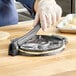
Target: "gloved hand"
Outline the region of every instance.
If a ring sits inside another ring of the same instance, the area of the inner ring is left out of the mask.
[[[42,30],[45,31],[46,31],[46,30],[49,26],[54,24],[60,19],[62,14],[62,10],[60,6],[57,4],[55,0],[36,0],[39,2],[36,2],[35,7],[36,5],[36,9],[34,10],[36,10],[36,14],[34,23],[34,27],[40,20]]]

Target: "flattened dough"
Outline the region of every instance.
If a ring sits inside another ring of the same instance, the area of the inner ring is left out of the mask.
[[[4,40],[9,38],[10,36],[11,35],[7,32],[0,31],[0,40]]]
[[[68,23],[75,25],[76,25],[76,18],[74,18]]]
[[[63,27],[71,29],[72,27],[76,27],[74,24],[68,24],[70,23],[67,24]]]

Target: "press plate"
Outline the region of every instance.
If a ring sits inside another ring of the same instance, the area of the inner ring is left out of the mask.
[[[22,45],[19,50],[20,50],[20,51],[19,55],[20,54],[31,56],[44,56],[53,55],[58,53],[64,50],[66,43],[66,39],[62,37],[51,35],[53,36],[41,35],[35,35],[34,37],[30,39],[26,42],[23,44]]]

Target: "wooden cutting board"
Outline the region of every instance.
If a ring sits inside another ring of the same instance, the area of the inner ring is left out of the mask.
[[[34,27],[31,26],[33,25],[33,21],[26,21],[28,22],[23,22],[13,26],[10,26],[0,27],[0,31],[4,31],[9,32],[11,36],[6,40],[4,40],[0,41],[0,76],[65,76],[63,75],[68,76],[76,76],[76,34],[72,34],[58,33],[59,32],[55,29],[53,33],[53,29],[51,32],[51,28],[47,29],[46,33],[45,31],[44,33],[41,29],[38,33],[39,34],[45,34],[47,35],[56,34],[66,37],[68,39],[68,43],[65,50],[62,52],[56,55],[51,56],[39,57],[33,57],[21,56],[17,56],[13,57],[8,55],[8,46],[11,40],[18,37],[22,36]]]

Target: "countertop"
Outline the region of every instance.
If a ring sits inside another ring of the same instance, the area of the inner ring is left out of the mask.
[[[53,33],[49,27],[48,31],[44,32],[41,30],[37,33],[40,34],[47,34],[45,35],[57,34],[63,36],[67,38],[68,42],[64,51],[56,55],[51,56],[39,57],[35,57],[19,56],[15,56],[13,57],[8,55],[8,47],[11,40],[18,37],[22,36],[27,33],[27,32],[33,28],[33,21],[25,21],[27,22],[23,22],[16,25],[10,26],[0,27],[0,31],[4,31],[9,32],[11,36],[6,40],[4,40],[0,41],[0,76],[65,76],[63,75],[68,76],[76,76],[76,34],[72,34],[60,33],[55,29],[55,30]]]

